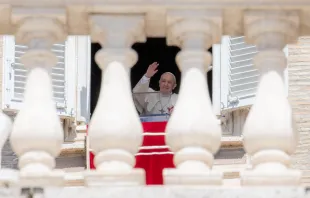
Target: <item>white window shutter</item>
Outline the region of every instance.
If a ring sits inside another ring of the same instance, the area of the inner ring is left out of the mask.
[[[58,59],[57,64],[57,65],[53,67],[51,73],[53,88],[53,93],[54,99],[56,103],[56,107],[59,109],[65,109],[67,104],[66,97],[66,73],[67,75],[66,68],[66,45],[64,44],[56,44],[52,46],[52,51],[56,54]]]
[[[212,67],[213,65],[212,72],[213,70],[212,75],[212,102],[214,114],[218,116],[221,115],[221,45],[219,44],[214,44],[212,47],[212,56],[213,54],[212,61]]]
[[[11,98],[13,98],[13,83],[14,79],[13,70],[12,64],[13,64],[15,60],[14,43],[14,37],[5,35],[4,37],[3,35],[3,64],[2,85],[2,109],[11,109]]]
[[[254,102],[256,95],[260,76],[259,72],[255,67],[253,63],[253,57],[258,53],[256,46],[247,44],[245,42],[244,37],[237,37],[223,36],[221,46],[214,45],[213,50],[213,89],[218,89],[220,86],[220,93],[213,91],[213,102],[215,114],[218,115],[222,111],[229,111],[240,108],[251,106]],[[288,95],[288,72],[287,68],[284,72],[284,81]],[[288,49],[286,46],[283,50],[286,56],[288,57]]]
[[[222,38],[221,51],[221,106],[222,110],[229,110],[249,106],[253,104],[259,80],[259,74],[258,70],[254,67],[253,62],[253,58],[257,52],[256,46],[246,44],[243,37],[233,37],[225,36]]]
[[[65,74],[65,79],[66,107],[64,108],[65,112],[62,113],[66,116],[74,117],[75,119],[76,113],[76,100],[77,94],[76,96],[77,74],[77,62],[78,64],[77,53],[76,36],[68,36],[65,46],[65,70],[66,76]]]
[[[4,45],[3,43],[4,53],[3,57],[4,59],[4,83],[6,88],[3,94],[3,107],[2,107],[4,111],[18,111],[21,107],[24,93],[28,70],[22,65],[20,61],[20,57],[24,54],[28,47],[26,46],[15,44],[14,36],[4,36]],[[75,76],[74,64],[68,64],[68,52],[73,51],[74,47],[67,40],[66,43],[53,45],[52,50],[57,56],[58,60],[57,65],[52,68],[51,73],[53,89],[53,93],[55,104],[57,108],[59,115],[72,116],[70,107],[75,105],[71,103],[75,100],[71,99],[70,101],[70,96],[69,91],[74,92],[75,90],[74,80],[72,84],[66,82],[70,79],[75,79],[74,74]]]
[[[90,119],[90,88],[91,66],[91,41],[90,36],[77,36],[77,53],[78,61],[77,66],[78,74],[77,97],[77,113],[76,118],[78,122],[81,122],[88,123]]]

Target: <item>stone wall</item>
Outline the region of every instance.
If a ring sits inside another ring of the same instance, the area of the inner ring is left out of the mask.
[[[288,97],[293,109],[293,113],[297,123],[297,129],[300,137],[298,146],[296,151],[292,158],[293,164],[293,168],[299,169],[303,171],[303,183],[309,186],[310,184],[310,122],[310,37],[300,37],[296,45],[290,45],[288,49],[288,70],[289,88],[289,92]]]

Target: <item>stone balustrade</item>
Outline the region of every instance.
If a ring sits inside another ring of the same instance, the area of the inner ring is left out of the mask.
[[[22,58],[23,64],[30,69],[27,80],[24,104],[11,128],[11,122],[4,115],[0,113],[0,131],[3,142],[11,131],[10,139],[13,149],[19,157],[19,171],[1,169],[0,183],[11,188],[0,190],[2,198],[20,194],[20,188],[25,188],[22,192],[26,194],[37,188],[35,193],[42,194],[40,189],[45,188],[46,197],[92,197],[122,196],[137,197],[209,197],[247,197],[251,196],[262,197],[308,197],[303,188],[298,188],[301,177],[300,170],[290,170],[290,155],[294,152],[298,139],[291,109],[284,92],[283,74],[286,58],[282,50],[285,45],[294,42],[300,35],[310,35],[310,24],[307,23],[310,7],[306,0],[270,1],[239,0],[229,3],[223,0],[194,1],[109,1],[101,0],[91,1],[55,0],[51,1],[11,0],[11,4],[3,4],[5,0],[0,0],[1,16],[0,33],[15,35],[17,42],[28,46],[28,50]],[[97,106],[89,126],[90,146],[96,154],[95,162],[97,170],[84,172],[85,188],[61,189],[65,179],[64,172],[54,171],[55,157],[59,154],[63,138],[63,134],[52,99],[51,79],[48,71],[57,61],[54,53],[49,50],[52,44],[63,41],[67,35],[89,34],[94,42],[99,42],[103,48],[96,54],[96,61],[103,73],[100,95]],[[221,143],[221,130],[212,109],[205,77],[205,73],[211,62],[212,55],[206,50],[219,41],[222,35],[245,35],[249,43],[256,44],[260,50],[255,59],[254,63],[261,73],[257,99],[249,114],[244,130],[244,143],[247,153],[252,156],[253,169],[240,174],[243,187],[237,190],[222,188],[222,173],[212,170],[214,155],[218,150]],[[181,88],[178,101],[167,127],[166,136],[167,143],[175,155],[176,168],[164,170],[164,179],[166,187],[144,187],[145,177],[143,170],[134,169],[135,160],[134,156],[142,142],[142,128],[132,100],[129,76],[130,69],[138,59],[137,54],[130,46],[136,42],[144,42],[148,36],[166,36],[168,45],[180,46],[181,52],[175,57],[182,74]],[[267,189],[267,186],[289,186],[293,188]],[[105,191],[100,186],[111,187]],[[254,190],[247,186],[261,187]],[[126,186],[120,191],[117,186]],[[174,189],[175,185],[184,187]],[[280,3],[283,10],[279,10]]]

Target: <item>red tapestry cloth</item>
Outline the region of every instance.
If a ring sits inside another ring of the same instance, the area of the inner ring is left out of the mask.
[[[144,168],[146,175],[146,185],[163,185],[163,177],[162,173],[164,168],[174,168],[173,159],[173,154],[166,145],[165,141],[165,137],[164,133],[167,122],[145,122],[142,123],[144,131],[144,135],[142,147],[141,147],[139,152],[136,156],[136,163],[135,168]],[[90,168],[95,170],[94,159],[94,154],[90,151]]]

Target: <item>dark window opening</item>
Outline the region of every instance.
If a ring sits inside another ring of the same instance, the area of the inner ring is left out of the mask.
[[[138,54],[139,59],[136,64],[132,67],[130,77],[131,75],[131,85],[132,89],[135,86],[145,73],[149,65],[154,62],[158,62],[159,64],[158,72],[153,76],[150,83],[150,87],[155,90],[159,90],[159,84],[158,84],[161,74],[165,72],[172,72],[176,76],[177,80],[177,86],[174,92],[178,93],[180,88],[181,74],[179,69],[175,61],[175,57],[180,50],[180,48],[173,46],[166,46],[166,38],[148,38],[146,43],[135,43],[132,47]],[[92,43],[91,50],[92,54],[91,55],[92,58],[91,63],[91,114],[92,114],[96,106],[100,91],[101,79],[101,70],[96,63],[94,59],[96,52],[102,48],[98,43]],[[212,70],[207,73],[208,85],[211,100],[212,98]],[[208,50],[212,53],[212,47]]]

